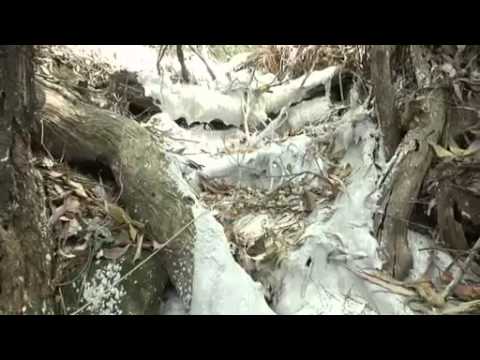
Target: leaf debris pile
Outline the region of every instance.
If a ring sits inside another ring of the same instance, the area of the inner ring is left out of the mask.
[[[56,244],[56,269],[54,283],[57,289],[72,284],[76,289],[79,296],[89,297],[95,284],[93,280],[87,281],[91,272],[93,263],[103,259],[113,261],[112,265],[124,257],[130,247],[136,248],[133,258],[128,261],[136,262],[140,257],[143,250],[153,250],[158,244],[143,239],[143,224],[132,219],[123,208],[114,203],[115,195],[115,188],[113,182],[95,178],[68,167],[66,164],[55,162],[49,158],[36,159],[35,165],[43,175],[49,209],[48,229]],[[61,302],[60,298],[56,299]]]
[[[80,56],[64,46],[52,46],[38,46],[35,59],[37,77],[43,78],[51,83],[60,85],[74,90],[80,100],[92,103],[102,109],[106,109],[141,122],[146,121],[152,115],[161,111],[151,97],[146,97],[144,88],[139,82],[136,74],[123,70],[116,70],[109,64],[101,61],[91,54],[84,54]]]
[[[326,178],[320,178],[315,174],[305,174],[296,181],[288,181],[283,185],[271,191],[256,188],[236,186],[222,179],[201,178],[201,201],[214,210],[216,214],[216,219],[223,225],[233,255],[237,262],[255,279],[264,285],[267,301],[273,297],[270,280],[264,276],[277,268],[290,252],[298,248],[302,243],[302,238],[308,217],[314,210],[327,213],[331,212],[333,202],[339,193],[342,193],[352,169],[348,166],[332,166],[328,172]],[[295,175],[289,179],[294,180]]]

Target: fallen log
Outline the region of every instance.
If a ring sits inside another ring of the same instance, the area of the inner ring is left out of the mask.
[[[145,236],[162,244],[184,226],[193,220],[192,209],[186,203],[192,204],[195,200],[182,193],[180,186],[183,180],[167,169],[172,165],[155,138],[144,128],[134,121],[109,111],[103,110],[75,98],[66,87],[61,92],[44,81],[37,84],[45,104],[36,112],[39,120],[34,130],[34,138],[55,157],[62,158],[71,164],[80,163],[97,163],[109,168],[114,176],[120,192],[119,201],[133,219],[145,224]],[[188,310],[191,302],[194,265],[193,258],[194,229],[190,226],[158,254],[166,272]]]
[[[429,93],[423,100],[423,109],[416,118],[418,122],[417,127],[409,131],[402,141],[392,161],[396,162],[392,172],[389,176],[391,180],[384,185],[385,192],[381,200],[381,206],[375,220],[375,226],[377,238],[384,252],[385,260],[385,268],[395,279],[402,280],[407,277],[412,266],[412,257],[407,240],[409,221],[419,192],[425,176],[431,164],[433,156],[433,151],[429,143],[437,143],[443,131],[446,120],[446,105],[447,95],[445,89],[438,88]]]

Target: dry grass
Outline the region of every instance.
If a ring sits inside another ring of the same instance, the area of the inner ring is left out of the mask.
[[[268,45],[259,47],[255,54],[254,61],[257,68],[270,73],[278,74],[282,77],[288,75],[292,78],[300,77],[311,69],[318,70],[334,65],[341,65],[349,69],[359,71],[363,70],[363,64],[365,64],[365,46],[347,45]]]

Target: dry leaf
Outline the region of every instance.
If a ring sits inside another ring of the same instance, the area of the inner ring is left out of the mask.
[[[107,259],[112,260],[116,260],[118,259],[125,254],[131,245],[129,244],[123,247],[118,247],[107,249],[103,249],[103,256]]]
[[[437,156],[437,157],[442,158],[453,157],[454,159],[455,155],[451,152],[449,151],[437,144],[433,143],[429,141],[429,143],[433,148]]]
[[[79,213],[80,205],[80,203],[76,198],[72,197],[67,197],[64,202],[65,210],[65,212],[67,212],[75,214]]]
[[[455,69],[451,63],[445,63],[439,68],[446,73],[447,73],[450,78],[454,78],[456,74],[456,70]]]
[[[134,242],[136,241],[137,237],[137,231],[133,225],[129,224],[129,231],[130,239]]]
[[[476,300],[480,299],[480,285],[469,285],[459,284],[453,289],[453,294],[458,298],[464,301]],[[440,278],[442,282],[446,284],[450,283],[453,279],[452,273],[444,271],[440,274]]]
[[[48,172],[48,176],[54,179],[57,178],[64,176],[62,175],[64,174],[56,171],[51,170],[51,171]]]
[[[460,86],[458,82],[454,82],[453,85],[454,91],[456,95],[461,102],[463,102],[463,98],[461,88],[460,90]]]
[[[143,234],[139,234],[138,236],[136,252],[135,253],[133,260],[134,264],[141,256],[142,250],[143,238]]]
[[[55,164],[54,161],[49,158],[45,157],[44,157],[41,162],[42,166],[48,169],[52,168]]]
[[[107,195],[105,190],[102,184],[97,184],[93,189],[94,194],[100,199],[103,200],[107,199]]]
[[[116,205],[112,204],[107,204],[107,209],[110,216],[120,225],[127,223],[129,223],[128,218],[124,210],[120,207]]]
[[[78,189],[83,189],[83,186],[79,183],[71,180],[67,180],[66,183],[73,188]]]
[[[77,234],[81,229],[82,231],[82,227],[79,223],[75,218],[72,218],[65,226],[64,235],[64,239],[68,239],[68,238]]]
[[[84,198],[88,198],[88,196],[85,191],[82,185],[79,183],[69,180],[68,179],[67,184],[70,186],[74,188],[74,193],[78,196]]]
[[[476,300],[480,299],[480,286],[476,285],[464,285],[460,284],[458,285],[457,285],[453,292],[456,297],[464,301],[469,301]]]
[[[430,281],[424,281],[417,283],[414,287],[418,294],[422,298],[426,301],[431,305],[437,307],[443,307],[445,304],[445,300],[443,296],[437,292],[433,285]]]
[[[453,139],[450,142],[449,150],[455,155],[458,157],[464,157],[469,156],[475,153],[480,148],[478,143],[477,143],[473,146],[471,145],[475,143],[475,142],[470,145],[468,149],[462,149],[457,145]]]
[[[453,145],[449,147],[450,152],[456,157],[464,157],[466,152],[466,150],[464,150],[454,145]]]
[[[69,259],[77,257],[73,254],[69,254],[65,253],[62,249],[58,249],[58,254],[64,257]]]
[[[48,221],[48,226],[51,226],[55,224],[62,216],[68,212],[71,213],[76,214],[74,213],[79,213],[79,210],[80,204],[78,200],[72,197],[67,197],[64,201],[63,205],[55,209],[52,215]]]
[[[82,189],[74,189],[74,194],[80,197],[85,199],[89,197],[88,196],[84,190]]]
[[[84,252],[88,247],[88,241],[84,241],[82,244],[74,246],[72,250],[72,252],[79,253]]]
[[[159,243],[155,240],[152,241],[153,247],[154,250],[158,250],[163,248],[163,245]]]
[[[58,195],[62,195],[66,192],[60,185],[56,184],[54,184],[54,188]]]

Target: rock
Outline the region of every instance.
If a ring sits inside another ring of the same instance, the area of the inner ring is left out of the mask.
[[[76,305],[82,280],[78,280],[72,285],[68,285],[62,289],[67,313],[71,313],[84,304],[86,298],[92,302],[92,306],[81,314],[112,315],[150,315],[159,314],[162,306],[162,297],[168,282],[168,276],[158,260],[158,257],[154,257],[116,286],[113,284],[134,267],[132,261],[135,251],[132,246],[123,257],[117,261],[103,260],[94,263],[92,270],[83,290],[80,302]],[[151,253],[144,252],[139,262]]]

